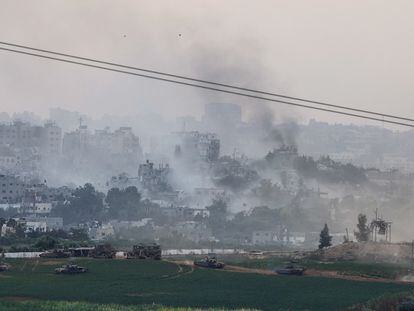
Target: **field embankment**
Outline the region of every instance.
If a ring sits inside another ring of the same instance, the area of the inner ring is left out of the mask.
[[[12,270],[2,273],[3,277],[0,282],[0,304],[18,304],[23,305],[38,304],[42,305],[44,301],[67,301],[73,303],[79,302],[103,305],[121,305],[126,308],[140,306],[164,306],[172,308],[236,309],[283,310],[342,310],[353,305],[376,298],[386,293],[398,293],[413,290],[414,285],[376,282],[360,282],[330,278],[314,277],[284,277],[252,273],[227,272],[195,268],[188,265],[163,261],[129,260],[98,260],[88,259],[76,260],[77,264],[88,267],[89,273],[78,275],[55,275],[53,269],[61,265],[62,259],[57,260],[55,266],[50,259],[26,260],[15,259],[8,262],[12,265]],[[81,309],[61,309],[65,310],[83,310]]]

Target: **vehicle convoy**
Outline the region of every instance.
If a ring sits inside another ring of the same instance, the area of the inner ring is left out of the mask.
[[[7,271],[10,269],[10,265],[6,263],[0,263],[0,272]]]
[[[69,251],[67,251],[60,249],[56,249],[48,251],[47,251],[40,254],[39,256],[43,258],[67,258],[71,255]]]
[[[160,245],[154,243],[150,244],[143,244],[141,243],[137,245],[134,245],[132,251],[127,253],[127,258],[130,259],[149,259],[160,260],[161,258],[161,249]]]
[[[282,268],[278,268],[274,270],[277,274],[282,275],[303,275],[306,269],[303,267],[296,266],[292,265],[288,265]]]
[[[94,258],[98,258],[111,259],[115,258],[116,254],[116,250],[109,244],[100,244],[102,245],[98,245],[93,249],[89,252],[89,255]]]
[[[79,266],[74,264],[69,264],[65,265],[61,266],[63,267],[57,268],[55,269],[55,273],[58,274],[77,274],[84,273],[88,272],[88,269],[84,267]]]
[[[225,264],[217,261],[216,257],[211,257],[207,256],[206,258],[199,260],[194,261],[194,265],[205,268],[220,269],[224,268]]]

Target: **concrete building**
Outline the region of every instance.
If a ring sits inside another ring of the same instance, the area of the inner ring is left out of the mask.
[[[187,239],[191,241],[197,242],[204,241],[210,241],[214,238],[213,237],[211,230],[209,228],[208,229],[206,224],[194,221],[184,221],[186,222],[181,222],[176,225],[172,230],[173,230],[180,234]]]
[[[252,234],[252,244],[259,245],[267,245],[283,243],[283,244],[288,243],[289,239],[289,235],[287,229],[283,226],[276,226],[275,230],[262,230],[254,231]]]
[[[24,194],[24,183],[18,178],[14,176],[4,175],[0,175],[0,203],[15,203],[19,202],[22,198]]]
[[[109,223],[107,224],[102,224],[99,226],[90,228],[88,234],[91,240],[99,241],[107,239],[115,235],[115,231],[113,225]]]
[[[139,139],[132,131],[131,127],[122,127],[113,132],[107,128],[93,132],[88,129],[86,125],[82,125],[74,131],[65,134],[63,140],[63,153],[66,160],[79,168],[91,169],[97,171],[103,168],[110,174],[130,170],[137,167],[139,162],[142,158],[142,151]]]
[[[50,214],[51,210],[52,210],[52,205],[51,203],[41,202],[36,202],[27,211],[27,212],[37,214]]]
[[[176,157],[181,157],[185,159],[196,160],[201,160],[207,162],[213,162],[217,160],[220,155],[220,141],[215,133],[201,133],[197,131],[192,131],[190,132],[177,132],[173,133],[173,137],[175,141],[175,146],[174,152]]]
[[[92,136],[86,125],[82,125],[74,131],[65,134],[63,138],[63,153],[66,157],[74,159],[74,162],[80,162],[84,156],[90,149],[92,138]]]
[[[56,125],[55,123],[51,122],[47,122],[43,128],[42,131],[42,149],[46,155],[57,155],[61,154],[62,150],[62,132],[61,128]]]
[[[58,230],[63,229],[63,219],[60,217],[45,217],[33,216],[29,216],[24,219],[24,223],[26,230],[26,232],[33,232],[37,231],[42,232],[46,232],[54,230]]]
[[[195,217],[207,218],[210,216],[210,212],[207,209],[203,208],[186,208],[184,211],[184,215],[185,219],[193,220]]]
[[[278,240],[278,233],[274,231],[254,231],[252,235],[252,243],[256,245],[260,245],[271,244],[276,243]]]
[[[185,206],[169,206],[167,207],[161,207],[160,210],[163,215],[171,219],[171,220],[182,221],[190,221],[194,220],[195,217],[207,218],[210,216],[210,212],[207,209],[203,208],[192,208]]]
[[[32,177],[39,176],[42,169],[42,162],[49,168],[61,154],[62,148],[62,134],[61,129],[52,122],[48,122],[43,126],[33,125],[19,121],[14,121],[13,123],[7,124],[0,124],[0,168],[4,174],[6,172],[10,174],[17,174],[21,176]]]
[[[15,151],[11,148],[7,146],[0,146],[0,169],[2,169],[8,171],[15,171],[17,167],[21,164],[20,158]]]
[[[15,121],[11,124],[0,124],[0,145],[7,146],[13,149],[25,149],[31,147],[39,148],[38,149],[42,155],[57,154],[61,154],[62,137],[62,133],[60,128],[52,122],[48,122],[43,126],[34,126],[30,124],[19,121]]]
[[[222,199],[224,198],[226,194],[225,190],[217,188],[203,188],[199,187],[194,189],[193,195],[194,199],[197,204],[208,205],[215,199]]]
[[[112,154],[128,154],[136,157],[141,156],[142,152],[139,139],[133,132],[131,127],[121,127],[115,131],[112,135],[110,142],[110,148]]]
[[[0,203],[0,209],[4,211],[11,209],[13,209],[19,211],[21,210],[21,204],[19,203]]]
[[[142,187],[145,189],[153,191],[165,191],[168,186],[168,179],[170,171],[170,168],[168,164],[164,165],[161,164],[156,168],[153,163],[148,160],[147,159],[146,163],[139,165],[138,175],[138,179]]]
[[[65,154],[79,155],[87,152],[98,151],[103,151],[110,155],[132,155],[137,158],[142,154],[139,138],[132,132],[132,128],[128,127],[121,127],[113,132],[106,128],[102,130],[97,130],[93,133],[89,131],[86,125],[82,125],[74,131],[65,134],[63,141],[63,150]]]

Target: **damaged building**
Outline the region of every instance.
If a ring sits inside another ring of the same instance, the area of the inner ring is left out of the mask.
[[[158,167],[154,166],[154,163],[147,160],[146,163],[139,165],[138,174],[138,179],[142,188],[150,191],[161,192],[169,190],[170,186],[168,180],[170,172],[170,168],[168,164],[164,165],[159,163]]]
[[[188,132],[184,131],[180,132],[173,133],[175,140],[174,152],[175,156],[187,159],[200,160],[208,163],[217,161],[219,157],[220,153],[220,141],[215,133],[201,133],[197,131],[192,131]]]

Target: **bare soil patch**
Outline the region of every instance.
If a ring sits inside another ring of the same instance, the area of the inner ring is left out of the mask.
[[[157,295],[172,295],[172,293],[164,292],[153,292],[151,293],[127,293],[126,296],[133,297],[149,297]]]
[[[52,261],[54,260],[50,260],[46,261],[43,261],[39,264],[48,266],[55,265],[61,265],[65,263],[65,261],[58,260]]]
[[[36,301],[37,299],[31,297],[21,296],[6,296],[4,297],[0,297],[0,300],[3,301],[21,302],[28,301]]]
[[[320,277],[340,279],[356,281],[373,282],[389,283],[393,283],[400,284],[410,282],[410,280],[404,280],[400,279],[396,280],[394,279],[380,278],[368,277],[370,276],[354,275],[344,274],[338,271],[320,270],[313,269],[309,269],[305,271],[304,276],[315,276]],[[257,269],[249,268],[238,266],[230,265],[226,265],[222,271],[242,273],[252,273],[256,274],[278,276],[275,272],[271,270]],[[192,262],[188,261],[174,261],[173,263],[192,266],[193,270],[187,273],[193,272],[194,266]],[[414,284],[414,277],[412,281]]]
[[[243,267],[238,266],[226,265],[223,270],[226,271],[236,272],[243,273],[252,273],[266,275],[276,275],[273,271],[269,270],[259,269],[255,269]]]

